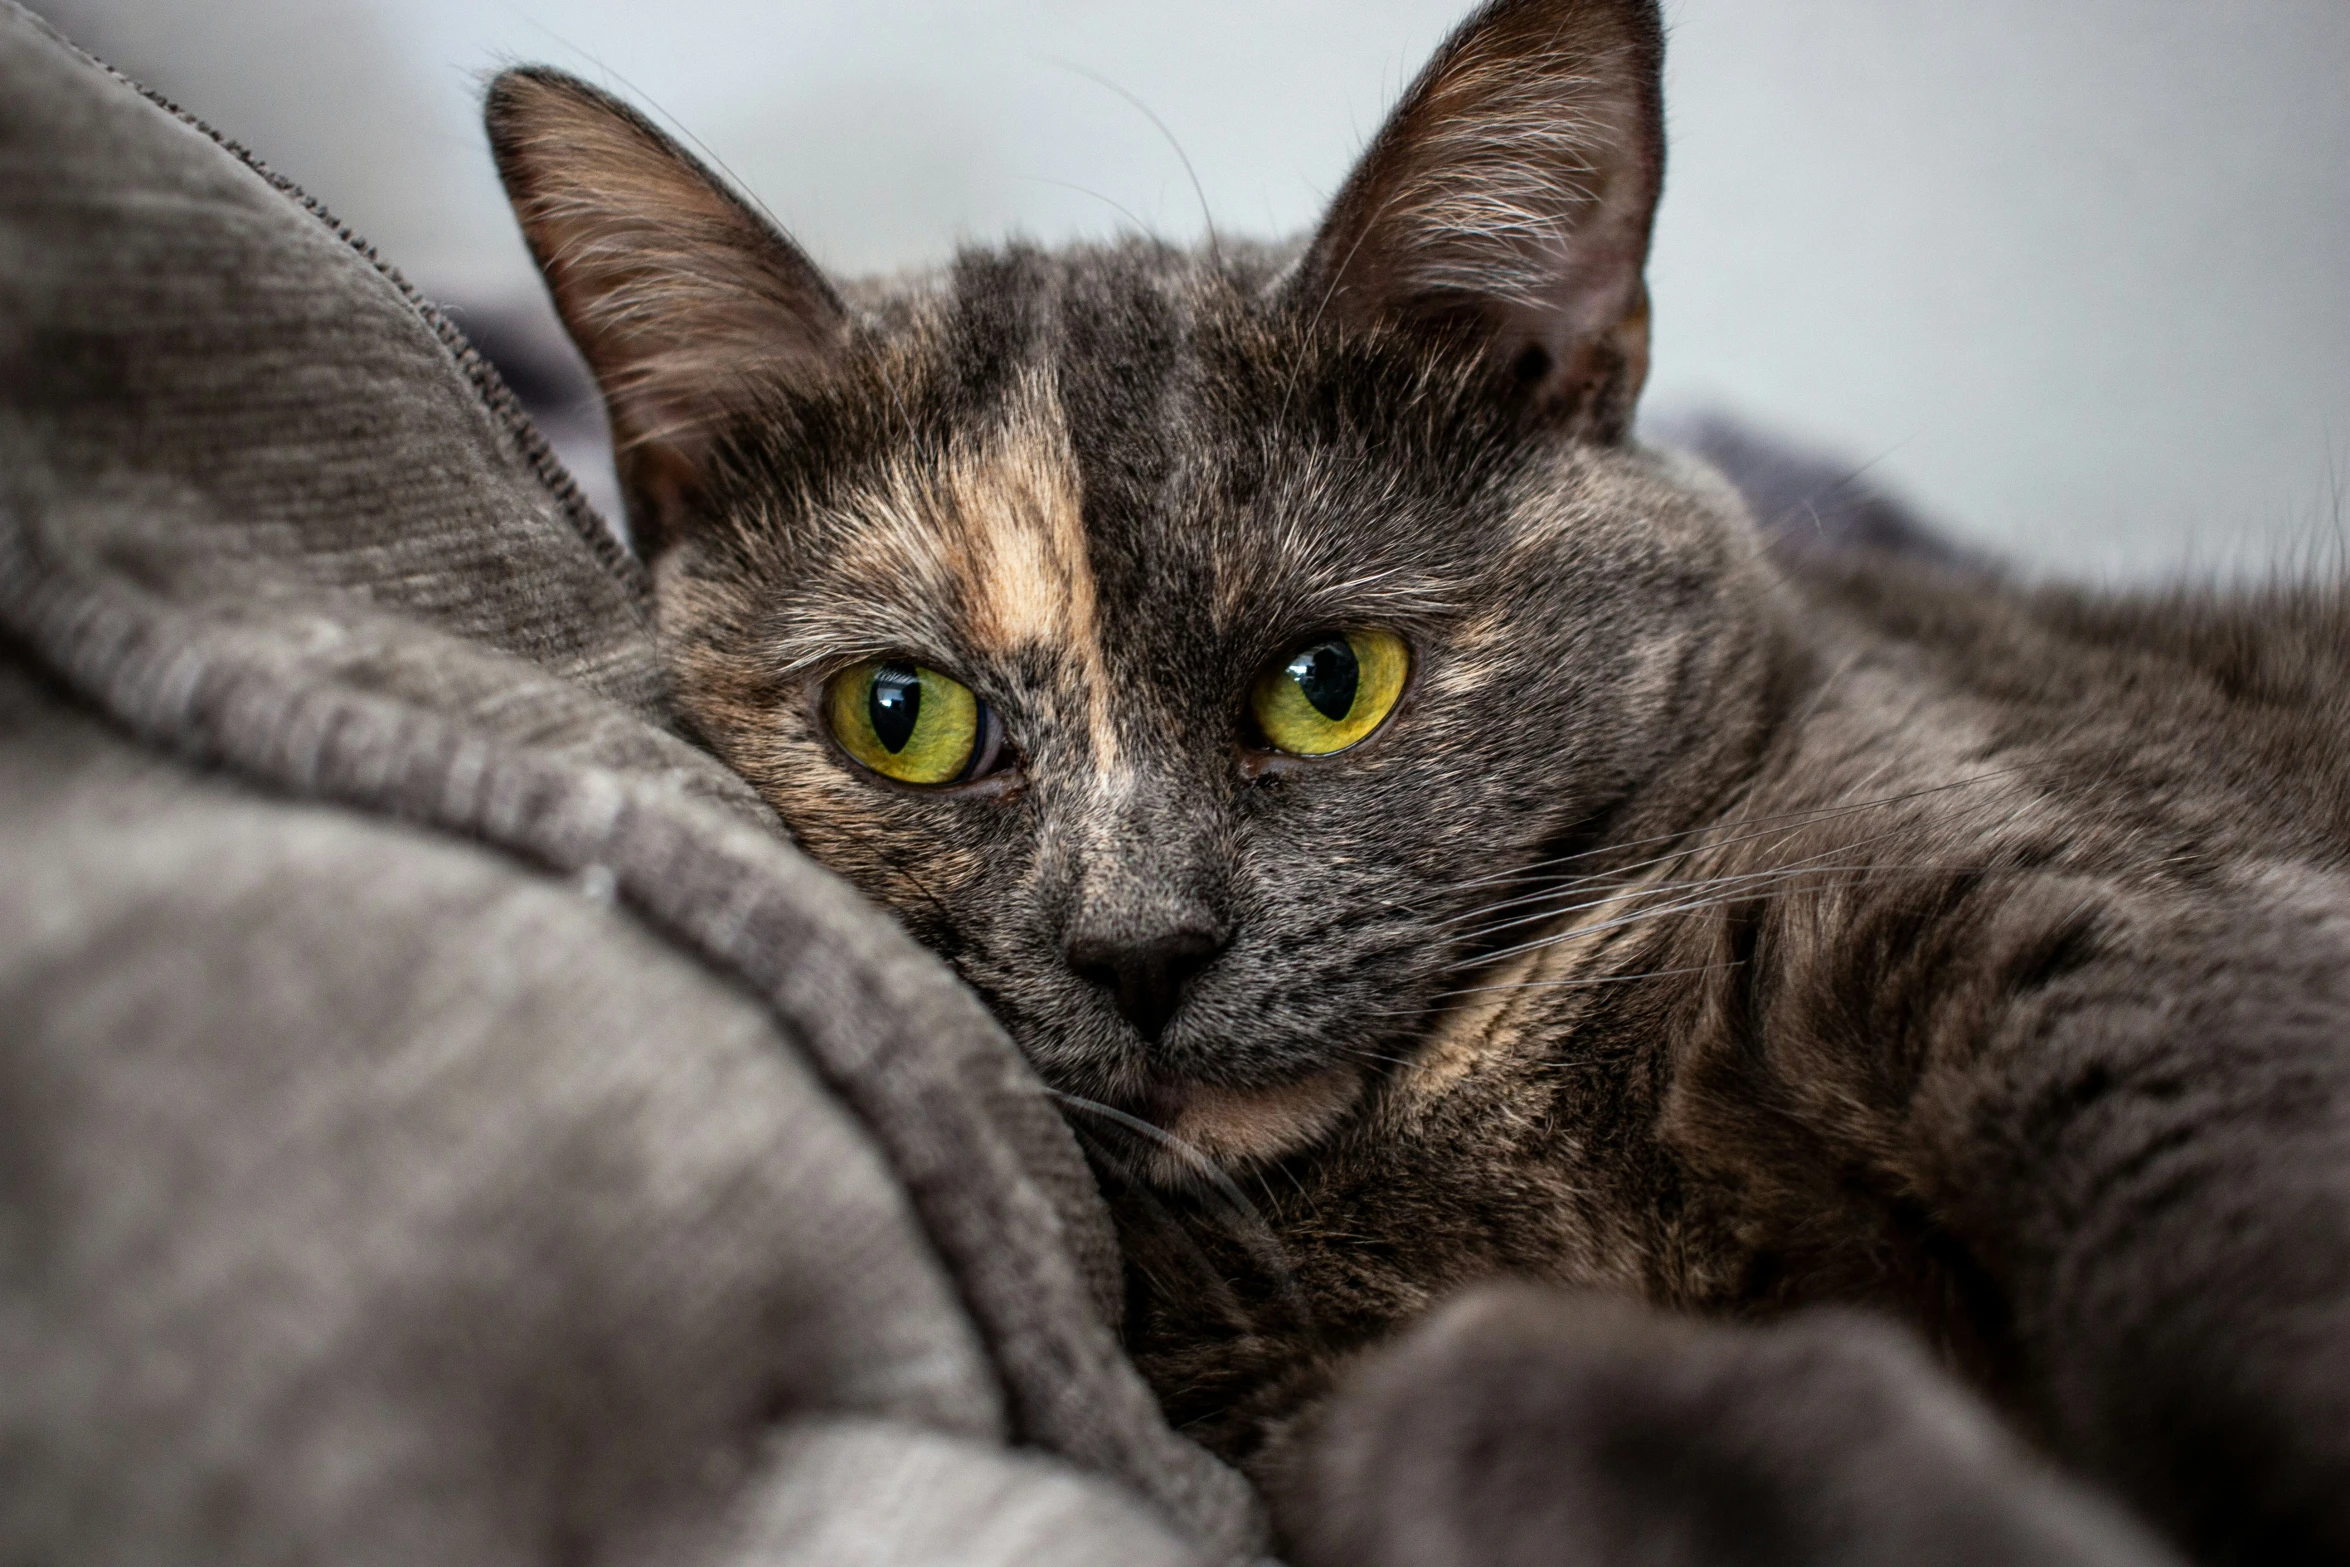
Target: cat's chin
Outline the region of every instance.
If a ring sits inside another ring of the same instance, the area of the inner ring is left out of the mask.
[[[1195,1083],[1162,1083],[1151,1091],[1150,1118],[1180,1142],[1180,1147],[1161,1147],[1152,1154],[1147,1176],[1155,1184],[1172,1187],[1198,1185],[1211,1176],[1199,1163],[1203,1159],[1221,1172],[1265,1163],[1314,1145],[1333,1129],[1364,1093],[1364,1073],[1355,1066],[1340,1066],[1316,1075],[1273,1086],[1239,1089]]]

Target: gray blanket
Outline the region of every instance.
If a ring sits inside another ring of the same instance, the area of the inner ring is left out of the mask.
[[[460,336],[317,208],[0,1],[0,1560],[1155,1564],[1236,1560],[1260,1548],[1259,1521],[1239,1480],[1168,1429],[1116,1345],[1117,1267],[1105,1218],[1075,1145],[1002,1033],[934,961],[789,844],[753,795],[672,731],[638,572]]]

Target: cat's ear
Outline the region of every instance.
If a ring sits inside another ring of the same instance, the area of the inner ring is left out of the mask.
[[[812,261],[714,175],[638,112],[585,82],[542,66],[501,73],[489,88],[485,116],[498,171],[560,315],[603,391],[612,421],[618,467],[641,542],[651,553],[673,541],[699,490],[712,438],[760,384],[804,384],[820,376],[849,338],[850,317],[840,298]]]
[[[1479,332],[1541,414],[1593,439],[1616,440],[1627,429],[1648,362],[1648,308],[1643,273],[1663,171],[1662,23],[1654,0],[1494,0],[1461,25],[1421,74],[1359,162],[1286,287],[1292,306],[1314,321],[1431,323]]]

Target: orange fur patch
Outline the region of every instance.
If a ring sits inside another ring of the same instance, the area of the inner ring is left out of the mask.
[[[849,565],[881,574],[913,573],[935,600],[964,606],[963,633],[992,653],[1037,646],[1061,651],[1082,671],[1080,700],[1098,768],[1114,770],[1120,748],[1107,703],[1108,681],[1100,638],[1095,585],[1087,553],[1078,473],[1057,399],[1042,379],[1032,379],[1018,394],[1010,424],[992,439],[948,452],[943,462],[895,465],[883,485],[850,504],[857,521]]]
[[[1320,1141],[1360,1096],[1364,1082],[1358,1068],[1341,1067],[1313,1077],[1269,1089],[1235,1090],[1198,1085],[1185,1086],[1166,1129],[1224,1168],[1270,1160]],[[1198,1171],[1175,1167],[1172,1156],[1163,1152],[1155,1156],[1166,1168],[1161,1175],[1175,1181],[1197,1178]]]

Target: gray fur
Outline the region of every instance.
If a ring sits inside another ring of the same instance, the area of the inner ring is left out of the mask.
[[[1542,1563],[1783,1564],[1787,1567],[1979,1567],[2164,1567],[2177,1559],[2114,1508],[2050,1472],[1945,1379],[1904,1336],[1865,1316],[1828,1310],[1774,1331],[1710,1327],[1642,1312],[1624,1303],[1514,1285],[1484,1287],[1443,1308],[1357,1375],[1316,1417],[1291,1486],[1293,1512],[1303,1520],[1292,1558],[1301,1567],[1538,1567]]]

